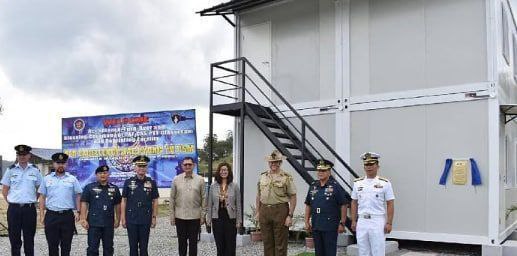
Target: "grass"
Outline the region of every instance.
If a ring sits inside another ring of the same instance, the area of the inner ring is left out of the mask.
[[[158,207],[158,216],[161,217],[168,216],[170,211],[169,208],[169,206],[165,204],[159,204]]]

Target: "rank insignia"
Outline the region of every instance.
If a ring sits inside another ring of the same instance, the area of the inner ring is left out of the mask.
[[[375,188],[383,188],[383,186],[379,184],[375,184],[374,187]]]

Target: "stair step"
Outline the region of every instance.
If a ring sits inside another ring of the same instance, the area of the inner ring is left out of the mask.
[[[280,128],[280,126],[275,120],[267,119],[261,119],[261,122],[268,127],[273,128]]]
[[[290,137],[284,133],[273,132],[273,135],[278,138],[282,138],[289,139]]]
[[[286,143],[281,144],[287,148],[294,149],[298,149],[298,146],[294,144]]]

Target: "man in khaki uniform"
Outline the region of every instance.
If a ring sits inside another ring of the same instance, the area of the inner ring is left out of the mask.
[[[289,228],[292,224],[292,219],[296,204],[296,188],[292,176],[288,173],[283,171],[280,167],[285,158],[278,150],[274,150],[271,154],[266,157],[266,160],[269,164],[269,170],[264,172],[259,176],[258,189],[258,193],[256,199],[256,207],[257,215],[256,217],[259,221],[261,229],[264,247],[264,256],[286,256],[287,252],[288,232]]]

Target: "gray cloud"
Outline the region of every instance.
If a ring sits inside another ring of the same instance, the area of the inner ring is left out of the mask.
[[[200,17],[194,12],[222,1],[168,1],[164,0],[144,1],[99,0],[85,1],[54,0],[50,1],[18,1],[0,0],[0,64],[15,87],[28,92],[40,94],[45,97],[79,98],[94,102],[106,104],[133,111],[141,108],[158,109],[206,105],[208,99],[209,63],[232,57],[233,41],[232,28],[221,17]]]

